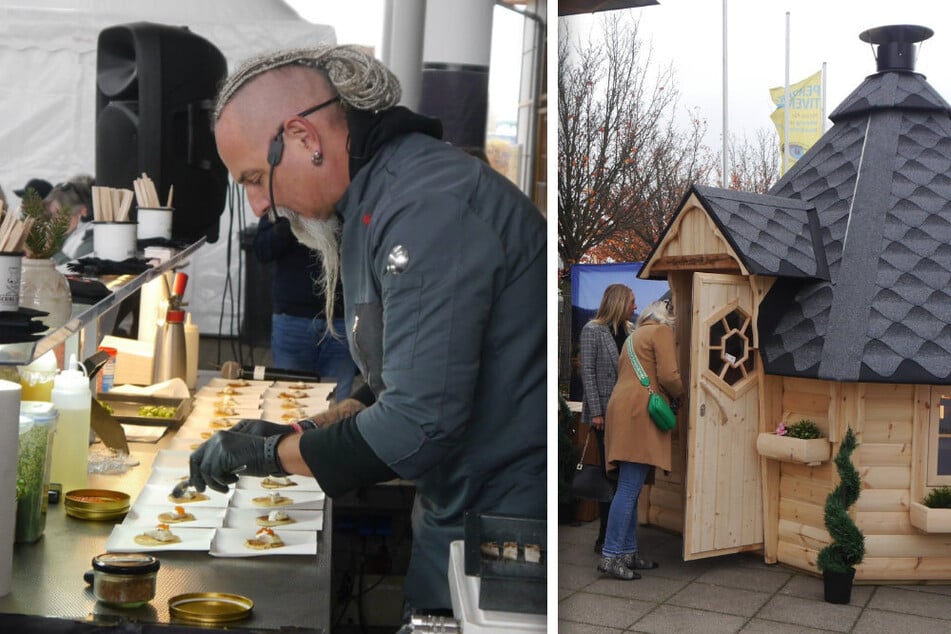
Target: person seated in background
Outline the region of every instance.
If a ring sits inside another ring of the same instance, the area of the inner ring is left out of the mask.
[[[339,281],[336,288],[334,308],[330,329],[325,311],[325,298],[321,280],[323,270],[317,254],[303,245],[296,239],[286,218],[279,218],[273,223],[266,215],[259,221],[253,244],[256,257],[263,263],[273,262],[271,349],[274,367],[318,373],[320,378],[336,378],[335,399],[338,403],[350,396],[356,368],[346,341],[343,303]]]
[[[33,189],[38,194],[40,198],[45,198],[53,188],[52,184],[47,180],[34,178],[29,180],[23,188],[13,190],[13,193],[21,199],[23,199],[28,189]]]
[[[91,175],[80,174],[52,188],[44,198],[44,203],[49,213],[55,213],[64,208],[68,208],[72,214],[66,239],[60,252],[52,257],[57,265],[89,255],[93,252],[93,215],[91,187],[95,184]]]

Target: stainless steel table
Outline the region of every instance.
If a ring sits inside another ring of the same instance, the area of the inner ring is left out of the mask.
[[[91,590],[83,580],[83,573],[89,569],[92,557],[105,551],[104,545],[116,521],[97,522],[74,519],[66,515],[62,503],[49,506],[45,535],[35,544],[15,544],[13,564],[13,591],[0,600],[0,631],[8,631],[3,626],[4,614],[28,614],[107,624],[126,621],[185,625],[189,624],[170,620],[168,602],[169,597],[188,592],[221,592],[241,594],[252,599],[255,604],[249,619],[226,625],[230,629],[247,629],[262,631],[297,628],[304,632],[329,632],[330,608],[330,568],[332,504],[329,498],[325,502],[324,529],[318,535],[318,556],[267,556],[247,558],[218,558],[202,552],[172,552],[159,554],[161,565],[156,596],[150,604],[133,610],[111,608],[96,601]],[[148,478],[155,452],[169,442],[169,433],[157,444],[130,443],[131,456],[142,462],[123,475],[89,475],[89,487],[117,490],[129,493],[133,501]]]

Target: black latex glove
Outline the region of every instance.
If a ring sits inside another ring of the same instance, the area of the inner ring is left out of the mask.
[[[241,419],[238,423],[231,427],[229,431],[238,433],[242,433],[262,437],[268,437],[274,435],[284,435],[295,431],[290,425],[277,423],[256,419]]]
[[[270,475],[279,476],[289,475],[283,468],[277,455],[277,444],[283,435],[275,435],[264,437],[241,433],[237,433],[232,430],[223,430],[216,433],[193,452],[189,460],[190,477],[189,482],[197,491],[202,492],[207,487],[219,492],[226,493],[230,484],[237,482],[239,473],[261,477]]]

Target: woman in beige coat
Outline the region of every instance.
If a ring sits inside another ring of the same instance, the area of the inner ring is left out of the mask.
[[[636,534],[638,497],[645,481],[655,467],[669,471],[671,467],[671,432],[662,432],[650,418],[647,411],[648,391],[637,378],[625,344],[620,356],[618,367],[618,379],[608,403],[605,430],[608,470],[619,470],[617,489],[611,506],[599,570],[621,579],[636,579],[641,577],[634,570],[656,568],[657,564],[641,557],[638,552]],[[635,330],[630,337],[636,355],[650,380],[651,387],[669,400],[681,398],[684,391],[678,367],[673,330],[673,311],[669,299],[651,303],[639,316]]]

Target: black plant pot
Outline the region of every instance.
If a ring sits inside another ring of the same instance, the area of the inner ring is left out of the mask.
[[[851,594],[855,572],[854,567],[846,572],[823,571],[824,589],[824,597],[826,602],[837,604],[850,604]]]

